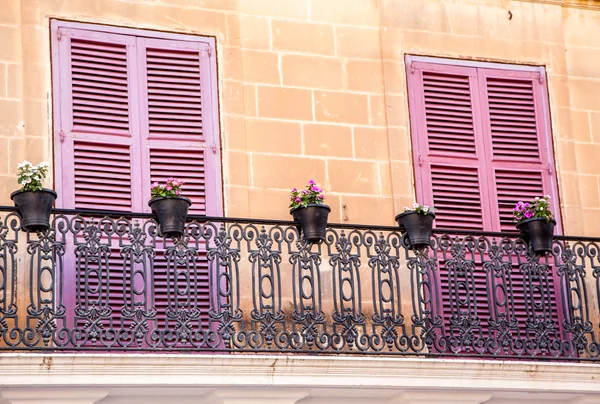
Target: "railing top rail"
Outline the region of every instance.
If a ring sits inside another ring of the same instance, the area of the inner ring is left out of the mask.
[[[71,215],[78,215],[91,217],[132,218],[149,219],[154,217],[152,213],[138,212],[132,212],[92,209],[64,209],[56,208],[52,210],[54,214]],[[285,220],[216,216],[194,215],[188,215],[188,221],[251,224],[262,225],[295,226],[295,221]],[[434,234],[448,234],[464,236],[485,237],[501,237],[512,238],[519,237],[519,231],[509,232],[467,231],[448,228],[433,228]],[[382,231],[398,231],[398,226],[373,225],[342,223],[328,223],[329,227],[340,229]],[[600,237],[581,236],[573,235],[556,235],[554,239],[566,241],[575,241],[600,242]],[[17,212],[17,208],[13,206],[0,205],[0,212]]]

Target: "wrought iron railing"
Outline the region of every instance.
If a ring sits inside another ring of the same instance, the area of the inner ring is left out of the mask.
[[[155,221],[148,214],[56,210],[50,231],[34,234],[22,233],[18,214],[6,206],[0,225],[0,350],[90,351],[180,351],[398,355],[595,360],[599,355],[600,239],[556,237],[551,254],[536,257],[516,234],[490,233],[468,234],[458,231],[435,231],[430,250],[411,251],[396,227],[331,225],[324,243],[314,245],[303,242],[292,222],[221,218],[191,217],[183,238],[167,241],[158,235]]]

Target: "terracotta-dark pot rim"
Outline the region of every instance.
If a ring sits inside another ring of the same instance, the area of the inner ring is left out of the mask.
[[[150,207],[152,203],[162,200],[173,199],[183,200],[187,202],[190,206],[192,205],[192,201],[188,198],[183,196],[178,196],[174,197],[155,197],[151,199],[148,203],[148,204]]]
[[[525,219],[520,221],[516,223],[516,226],[517,228],[524,224],[537,221],[543,221],[548,223],[552,222],[555,226],[557,224],[556,220],[553,218],[548,221],[544,218],[528,218],[530,219]]]
[[[10,196],[11,200],[13,200],[15,196],[20,194],[29,192],[34,193],[45,191],[45,192],[53,194],[56,199],[58,195],[57,194],[54,190],[46,188],[42,188],[42,190],[38,191],[27,191],[19,190],[12,192]]]
[[[435,214],[433,212],[429,212],[425,214],[418,213],[416,210],[411,210],[399,214],[395,216],[395,220],[396,222],[399,218],[412,214],[419,214],[425,216],[431,216],[434,218],[435,218]]]
[[[331,211],[331,210],[330,206],[326,204],[322,204],[312,203],[313,204],[308,204],[306,207],[307,208],[310,207],[317,207],[327,209],[330,213]],[[304,206],[299,206],[295,208],[293,208],[290,210],[290,214],[298,210],[303,209],[305,208]]]

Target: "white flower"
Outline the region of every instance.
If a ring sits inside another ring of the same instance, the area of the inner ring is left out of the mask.
[[[31,183],[31,179],[25,179],[23,182],[23,184],[27,184]]]
[[[411,210],[408,206],[404,206],[404,208],[403,208],[405,212]]]
[[[418,208],[419,206],[419,204],[418,203],[414,203],[413,206],[413,208]]]
[[[425,213],[428,213],[429,209],[426,205],[423,209],[424,214]]]
[[[42,167],[43,168],[48,167],[49,163],[48,165],[48,162],[44,161],[40,163],[39,162],[38,167]]]
[[[539,197],[535,197],[535,199],[537,202],[540,198]]]

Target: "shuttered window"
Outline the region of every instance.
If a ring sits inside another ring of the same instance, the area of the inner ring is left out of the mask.
[[[215,61],[211,51],[214,46],[214,39],[175,35],[171,37],[139,31],[53,21],[52,29],[53,61],[53,77],[55,96],[55,158],[56,186],[58,193],[57,206],[62,208],[95,209],[129,212],[149,212],[150,184],[154,181],[164,182],[170,176],[185,180],[184,194],[192,200],[190,214],[222,216],[219,141],[217,119]],[[109,304],[117,309],[126,304],[127,295],[122,292],[124,282],[129,283],[130,273],[123,277],[123,263],[114,247],[112,256],[97,264],[101,269],[78,266],[80,271],[86,271],[91,287],[75,286],[69,298],[72,307],[79,300],[101,305]],[[176,274],[167,274],[167,265],[160,244],[154,264],[154,304],[159,310],[159,318],[163,316],[169,301],[170,279],[182,279]],[[200,251],[200,258],[190,266],[195,274],[188,274],[190,279],[198,279],[198,293],[205,301],[198,303],[207,313],[208,297],[208,266],[204,253]],[[75,260],[65,266],[68,271],[77,267]]]
[[[553,197],[554,208],[560,232],[560,214],[558,210],[556,180],[548,123],[548,112],[543,68],[536,68],[515,70],[424,62],[408,58],[407,67],[415,173],[418,201],[438,207],[436,227],[441,228],[480,231],[515,231],[511,210],[518,201],[548,194]]]
[[[438,229],[469,231],[516,231],[512,216],[512,209],[519,200],[526,201],[545,194],[551,195],[559,234],[561,230],[559,205],[548,119],[547,92],[542,68],[498,66],[489,64],[481,65],[407,57],[407,68],[410,114],[417,196],[419,203],[432,205],[437,208],[435,225]],[[446,333],[456,336],[458,332],[450,318],[477,317],[482,321],[478,328],[485,336],[488,331],[488,319],[490,315],[488,275],[479,262],[473,262],[473,271],[455,268],[440,259],[439,281]],[[553,278],[532,280],[513,265],[511,276],[513,284],[514,314],[524,334],[526,319],[542,311],[545,318],[560,321]],[[529,295],[540,301],[546,299],[544,310],[526,305],[524,290],[527,286]]]

